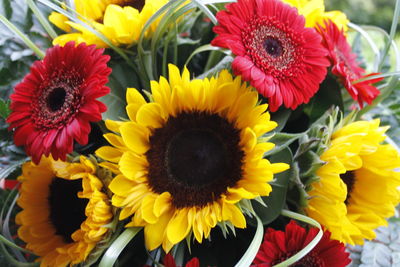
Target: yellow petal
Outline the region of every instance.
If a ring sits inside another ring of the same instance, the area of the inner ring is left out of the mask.
[[[124,141],[127,146],[133,151],[139,154],[143,154],[148,151],[149,147],[149,130],[145,127],[137,123],[133,122],[125,122],[120,128],[121,134]]]
[[[148,103],[140,108],[137,112],[136,119],[137,122],[142,125],[148,127],[156,128],[160,128],[165,123],[165,119],[162,108],[159,103]]]
[[[169,241],[174,244],[178,243],[182,240],[187,236],[189,232],[191,227],[191,223],[188,222],[188,208],[177,210],[173,218],[169,222],[166,231],[167,229],[167,236]]]

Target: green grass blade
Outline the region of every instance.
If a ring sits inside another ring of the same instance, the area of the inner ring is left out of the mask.
[[[129,242],[135,237],[137,233],[139,233],[142,228],[136,227],[132,228],[128,228],[121,234],[118,237],[111,245],[107,250],[103,256],[100,262],[99,267],[109,267],[113,266],[117,259],[120,254]]]
[[[318,244],[321,239],[323,235],[323,231],[320,224],[312,218],[296,213],[286,210],[282,210],[282,215],[291,218],[304,222],[318,228],[319,230],[318,234],[315,237],[310,243],[301,250],[291,257],[284,261],[276,265],[273,266],[275,267],[286,267],[291,265],[298,261],[306,255]]]
[[[255,217],[257,221],[257,226],[255,234],[253,239],[245,253],[240,260],[235,266],[236,267],[245,267],[250,266],[259,250],[259,248],[262,242],[264,232],[263,225],[261,221],[258,217],[259,216],[255,216]]]
[[[12,23],[5,17],[4,16],[0,14],[0,21],[11,31],[23,41],[40,59],[43,59],[45,54],[23,33]]]
[[[29,7],[35,15],[38,20],[49,35],[52,39],[56,38],[57,37],[57,33],[54,30],[49,22],[44,16],[33,1],[34,0],[26,0],[27,3]]]

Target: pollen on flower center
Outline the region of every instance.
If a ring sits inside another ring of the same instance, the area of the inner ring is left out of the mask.
[[[56,230],[56,234],[62,236],[65,242],[69,243],[73,242],[71,236],[76,230],[80,229],[82,222],[86,220],[85,209],[89,200],[85,198],[78,198],[77,193],[82,191],[82,182],[80,179],[76,180],[68,180],[56,177],[55,177],[49,187],[49,194],[48,198],[49,210],[49,220]]]
[[[150,149],[146,154],[149,165],[149,171],[148,175],[149,185],[153,191],[160,194],[167,191],[171,194],[174,207],[179,208],[197,206],[204,206],[216,200],[230,187],[234,186],[242,177],[242,162],[244,154],[240,145],[240,131],[225,119],[216,114],[196,111],[192,112],[183,112],[174,117],[170,117],[165,125],[161,128],[155,129],[150,138]]]
[[[345,173],[340,175],[341,180],[346,184],[347,188],[347,194],[345,202],[346,206],[347,205],[349,200],[351,196],[351,193],[354,187],[355,181],[356,176],[354,171],[348,171]]]
[[[191,129],[189,130],[183,131],[174,137],[169,144],[167,150],[166,162],[167,170],[170,178],[186,184],[189,186],[199,186],[206,185],[221,178],[226,173],[228,162],[227,153],[222,142],[214,132],[201,129]]]

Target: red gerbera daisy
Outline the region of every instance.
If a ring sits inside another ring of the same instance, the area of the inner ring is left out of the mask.
[[[176,264],[174,259],[172,255],[171,254],[167,254],[164,258],[163,262],[165,267],[179,267]],[[200,266],[198,258],[193,258],[188,262],[186,263],[185,267],[198,267]]]
[[[261,246],[259,251],[254,260],[252,266],[264,266],[262,267],[272,266],[281,262],[292,256],[303,248],[314,239],[318,232],[318,228],[311,228],[308,232],[303,228],[296,224],[295,221],[291,221],[286,227],[284,232],[268,228],[264,237],[264,241]],[[345,252],[345,245],[336,240],[330,240],[331,232],[325,231],[321,240],[308,254],[295,264],[290,266],[336,267],[346,266],[352,261],[349,257],[349,253]]]
[[[168,253],[165,257],[164,256],[163,263],[164,267],[178,267],[172,255]],[[199,261],[197,257],[193,258],[189,261],[186,263],[185,267],[200,267]],[[144,267],[150,267],[149,265],[145,265]]]
[[[218,12],[217,17],[219,24],[213,28],[218,35],[210,44],[230,49],[236,56],[232,64],[235,75],[241,75],[244,80],[248,81],[264,96],[269,98],[270,110],[275,112],[283,103],[287,108],[295,109],[299,104],[306,103],[319,90],[319,85],[325,78],[329,62],[326,57],[327,52],[321,43],[321,36],[312,28],[305,28],[305,18],[297,13],[297,9],[277,0],[238,0],[237,3],[228,4],[225,11]]]
[[[320,24],[317,28],[323,38],[323,44],[328,50],[329,54],[328,56],[333,66],[332,69],[332,73],[338,77],[341,81],[353,99],[357,101],[362,109],[364,101],[370,104],[379,95],[380,91],[371,84],[381,81],[382,78],[368,80],[366,81],[353,84],[354,81],[364,77],[368,77],[379,73],[374,73],[364,76],[365,70],[359,66],[356,60],[356,56],[348,43],[343,31],[338,29],[337,25],[330,20],[326,20],[324,28]]]
[[[39,163],[42,155],[52,155],[54,159],[66,160],[66,154],[72,152],[74,139],[81,145],[87,144],[90,130],[90,122],[101,121],[101,113],[105,111],[107,106],[95,99],[108,94],[110,90],[106,85],[111,69],[106,66],[110,57],[102,54],[104,50],[82,44],[75,46],[75,42],[69,42],[64,47],[56,46],[47,50],[44,60],[34,62],[31,68],[31,72],[15,87],[15,91],[10,97],[12,101],[11,106],[12,112],[6,121],[10,124],[10,129],[15,129],[14,138],[16,146],[24,145],[27,154],[31,156],[34,163]]]

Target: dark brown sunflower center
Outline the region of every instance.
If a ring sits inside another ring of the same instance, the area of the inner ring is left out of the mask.
[[[150,149],[146,154],[149,164],[149,171],[148,175],[149,185],[153,191],[160,194],[167,191],[172,195],[173,205],[178,208],[197,206],[204,206],[218,199],[228,188],[234,186],[242,177],[242,162],[244,154],[240,145],[240,131],[224,118],[217,115],[204,112],[183,112],[174,117],[170,117],[165,125],[161,128],[155,129],[150,138]]]
[[[59,74],[56,70],[52,77],[42,83],[36,95],[37,100],[33,102],[33,120],[34,118],[36,128],[47,130],[53,128],[57,128],[64,125],[74,118],[75,113],[79,108],[81,104],[81,96],[80,87],[82,83],[81,75],[73,71],[65,72],[61,74],[61,70]]]
[[[348,171],[343,174],[340,174],[340,177],[345,184],[346,184],[347,188],[347,194],[345,202],[346,206],[347,205],[351,196],[351,193],[353,190],[355,182],[355,171]]]
[[[56,87],[58,88],[54,88],[48,95],[47,98],[47,102],[48,108],[52,111],[56,111],[60,109],[64,104],[66,96],[66,91],[63,89],[65,88]]]
[[[185,130],[173,137],[168,146],[165,165],[167,166],[167,171],[171,179],[176,179],[177,182],[183,183],[189,186],[200,186],[211,183],[214,181],[219,179],[226,173],[228,161],[227,153],[222,140],[213,132],[202,129],[192,129],[188,130]]]
[[[322,259],[318,254],[314,252],[311,252],[295,263],[289,266],[294,267],[325,267],[326,265],[324,261]],[[281,258],[276,260],[271,264],[272,266],[280,263],[284,261],[292,256],[298,252],[291,252],[293,253],[288,253],[283,255]]]
[[[248,55],[257,66],[265,72],[277,78],[290,78],[299,74],[302,67],[302,59],[304,52],[302,47],[303,39],[302,35],[298,34],[281,22],[274,20],[274,18],[256,18],[249,22],[247,26],[242,33],[242,39]]]
[[[145,4],[145,0],[125,0],[120,4],[119,5],[123,7],[124,6],[130,6],[138,10],[139,12],[142,11],[143,8]]]
[[[85,210],[89,200],[85,198],[78,198],[77,193],[82,191],[82,183],[81,179],[75,180],[68,180],[56,177],[55,177],[49,187],[49,194],[48,198],[49,208],[49,216],[50,222],[54,227],[56,231],[56,234],[62,236],[67,243],[73,242],[71,236],[76,230],[80,229],[80,225],[86,220]]]
[[[272,56],[273,57],[277,57],[281,56],[283,52],[283,48],[282,45],[278,39],[271,37],[267,37],[264,42],[264,48],[268,54]]]

